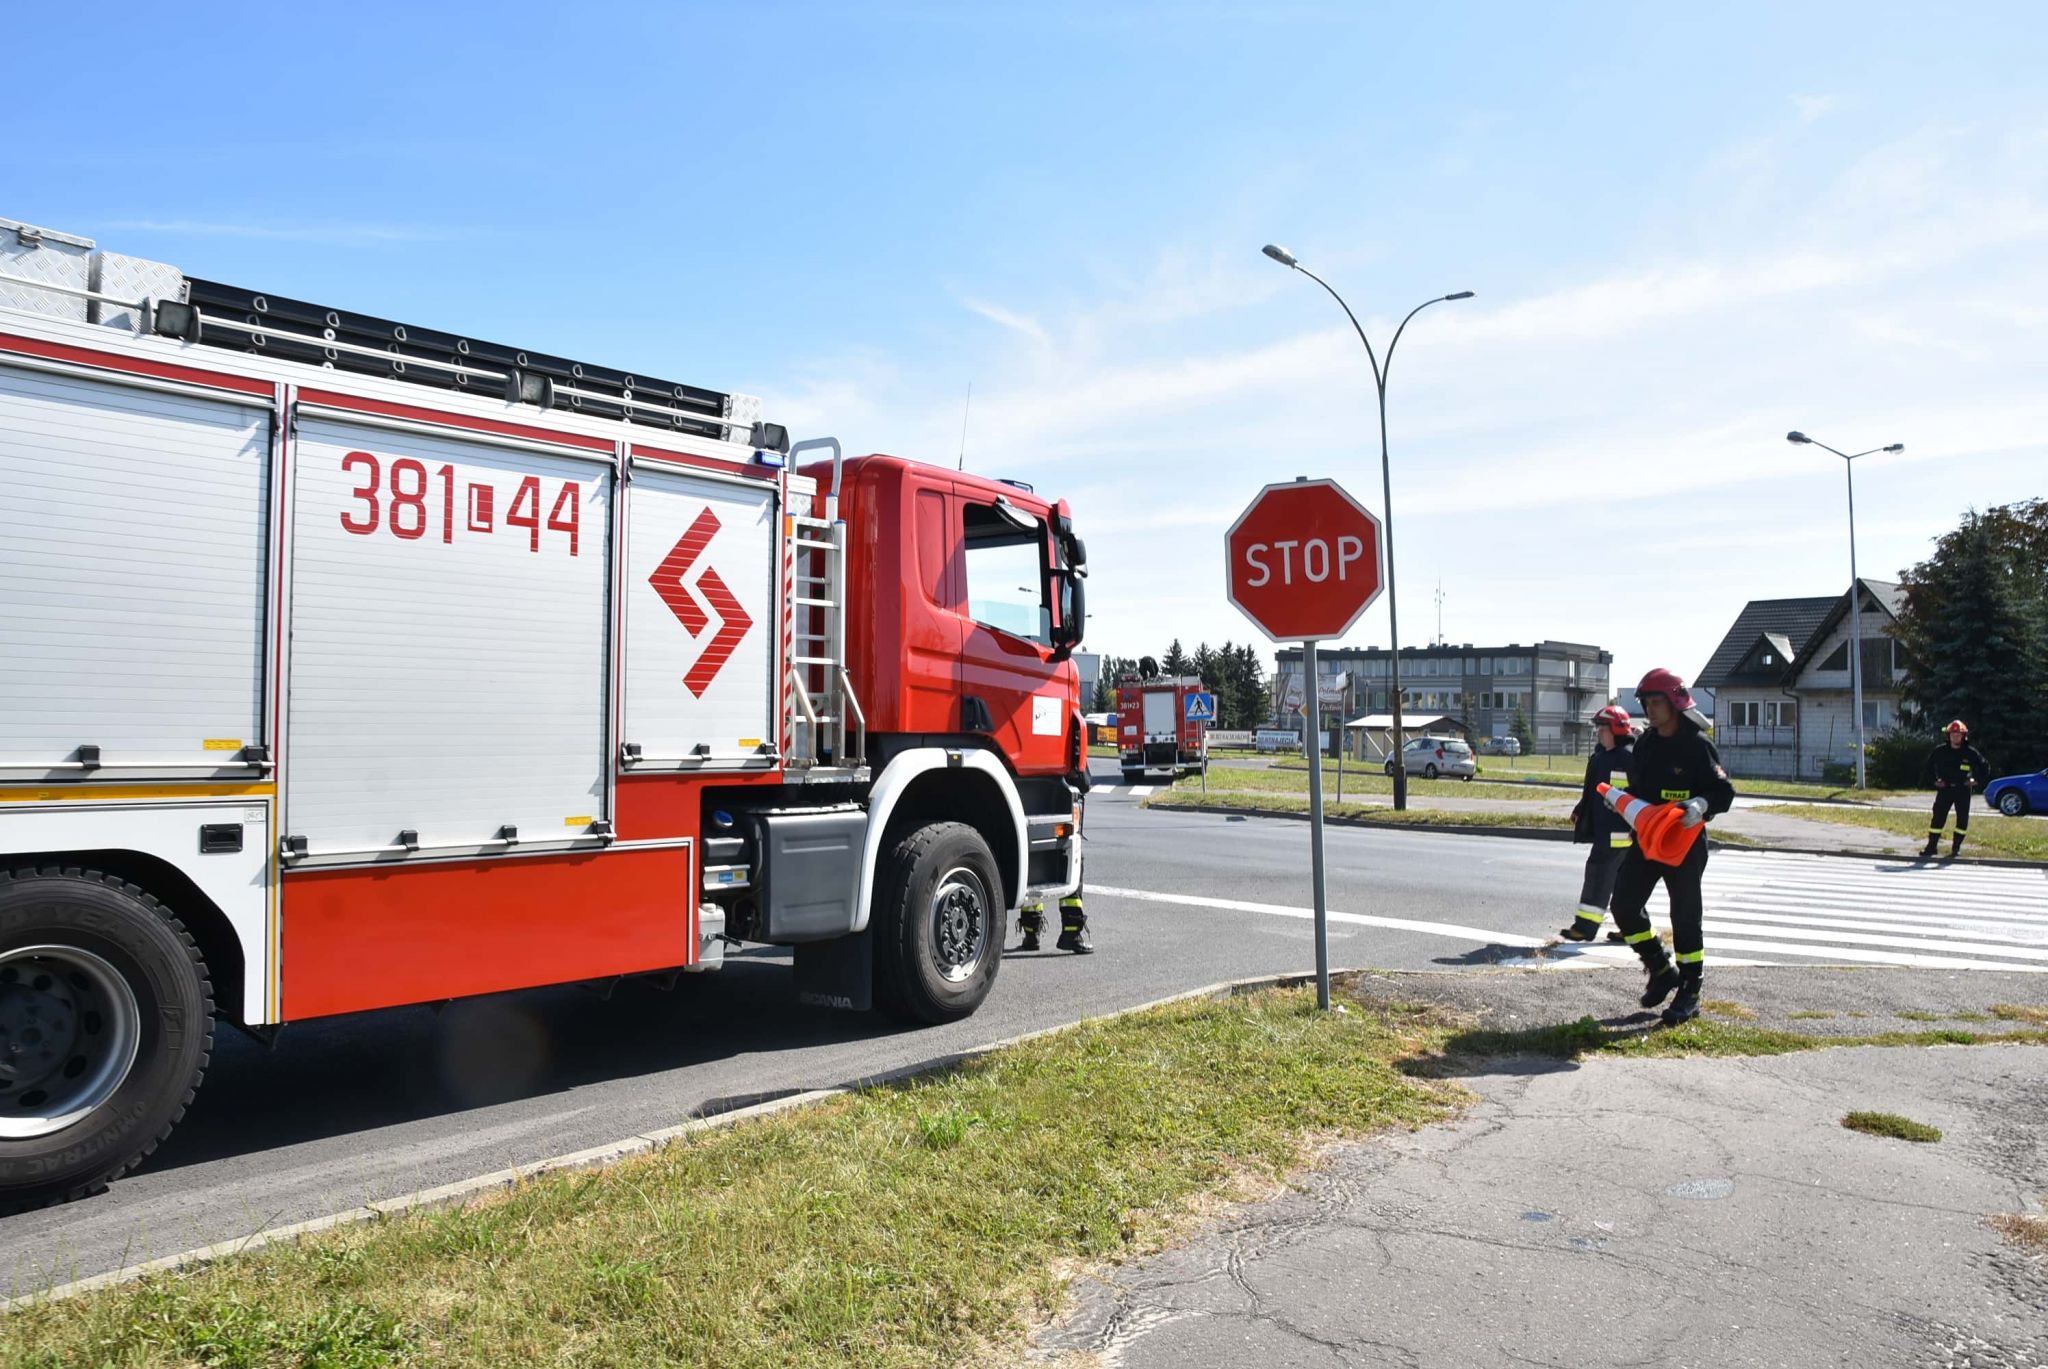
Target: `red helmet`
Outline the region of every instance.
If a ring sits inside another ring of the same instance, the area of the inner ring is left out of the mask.
[[[1967,737],[1969,733],[1969,729],[1965,723],[1958,719],[1950,722],[1944,730],[1949,733],[1960,733]]]
[[[1593,721],[1598,725],[1604,726],[1617,738],[1629,737],[1632,733],[1630,715],[1626,710],[1616,705],[1605,706],[1595,714]]]
[[[1680,713],[1695,709],[1695,703],[1682,677],[1666,668],[1655,668],[1648,672],[1639,683],[1636,690],[1639,700],[1646,694],[1663,694]]]

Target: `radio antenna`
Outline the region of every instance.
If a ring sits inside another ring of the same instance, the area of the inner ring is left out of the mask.
[[[964,472],[965,451],[968,428],[968,419],[971,412],[972,382],[970,381],[967,388],[966,403],[963,409],[963,418],[958,465],[958,469]]]

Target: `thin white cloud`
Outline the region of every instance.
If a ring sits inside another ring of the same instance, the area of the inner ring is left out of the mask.
[[[974,313],[1005,328],[1019,333],[1041,346],[1049,348],[1053,345],[1051,337],[1039,323],[1030,317],[981,300],[968,298],[961,301],[964,306]]]
[[[1844,102],[1840,94],[1821,94],[1817,95],[1793,95],[1792,101],[1800,122],[1811,123],[1824,118],[1841,108]]]

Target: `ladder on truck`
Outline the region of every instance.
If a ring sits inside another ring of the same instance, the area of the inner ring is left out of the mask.
[[[833,460],[831,481],[821,515],[784,513],[787,633],[786,674],[788,706],[784,721],[786,771],[806,782],[863,781],[867,778],[866,721],[846,667],[845,621],[847,529],[839,514],[841,450],[836,438],[800,440],[790,448],[790,462],[805,450],[830,450]]]

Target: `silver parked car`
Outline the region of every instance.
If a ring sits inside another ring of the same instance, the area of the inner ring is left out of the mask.
[[[1450,737],[1424,736],[1408,741],[1402,754],[1407,773],[1427,778],[1454,777],[1469,781],[1477,774],[1478,768],[1472,749],[1464,740]],[[1384,765],[1385,772],[1391,776],[1395,767],[1391,757]]]

